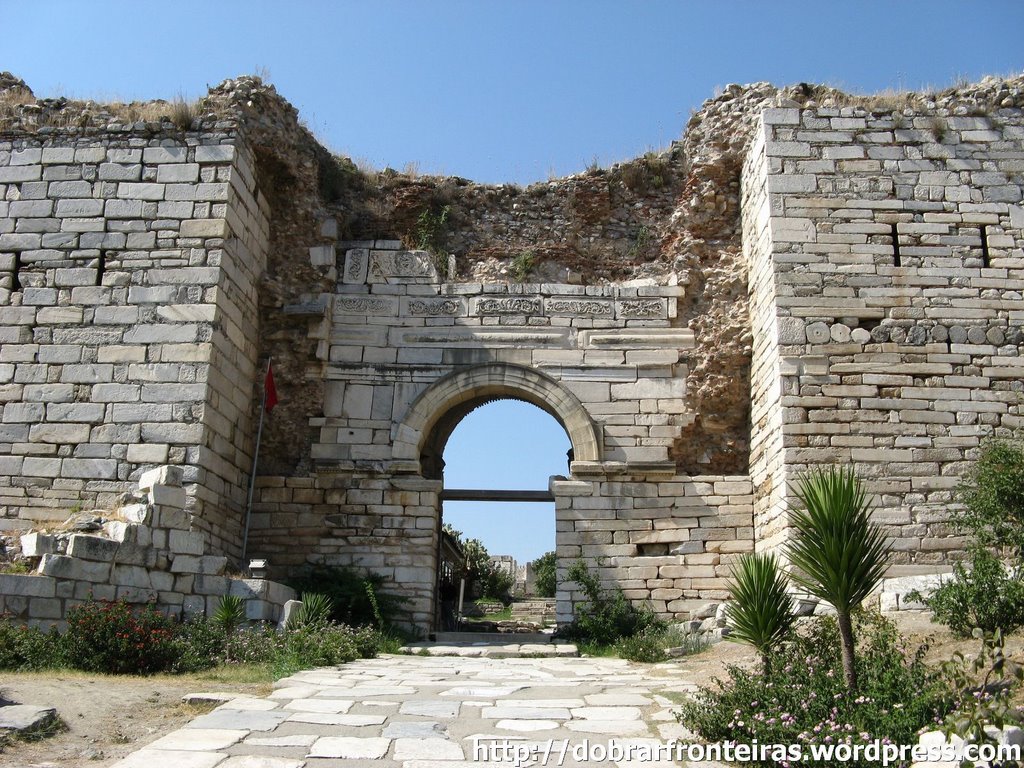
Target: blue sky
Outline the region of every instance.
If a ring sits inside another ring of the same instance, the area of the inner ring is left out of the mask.
[[[678,139],[692,111],[731,82],[824,82],[854,92],[943,87],[957,80],[1024,71],[1024,4],[1020,0],[824,2],[612,2],[608,0],[464,0],[387,0],[299,2],[180,0],[164,4],[102,0],[0,0],[4,30],[0,66],[25,79],[38,95],[121,100],[202,96],[210,85],[240,74],[263,72],[300,111],[300,116],[328,147],[374,165],[459,175],[479,181],[528,183],[630,158]],[[467,417],[454,434],[446,454],[450,487],[544,488],[549,474],[564,472],[565,437],[551,417],[530,406],[489,406]],[[533,513],[508,506],[468,513],[451,504],[446,517],[469,535],[481,537],[493,553],[509,552],[524,561],[553,547],[553,513],[548,504]]]

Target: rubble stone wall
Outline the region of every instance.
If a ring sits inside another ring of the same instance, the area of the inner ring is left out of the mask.
[[[880,501],[875,516],[894,539],[897,565],[889,575],[910,575],[936,569],[964,547],[946,523],[954,489],[987,436],[1009,436],[1022,425],[1024,285],[1024,120],[1019,109],[996,110],[985,115],[876,114],[853,108],[840,109],[766,109],[748,165],[744,218],[750,221],[751,289],[754,304],[766,307],[753,327],[758,336],[754,387],[755,441],[766,445],[781,438],[781,452],[763,451],[754,461],[757,515],[754,526],[758,541],[773,541],[779,520],[772,513],[786,478],[815,465],[852,466]],[[764,259],[763,232],[770,233],[771,259]]]
[[[16,530],[67,519],[70,509],[113,506],[144,469],[167,462],[184,467],[197,525],[224,552],[238,550],[245,480],[251,464],[253,382],[256,377],[257,282],[265,256],[269,212],[256,189],[251,156],[230,131],[213,129],[204,132],[67,130],[0,140],[0,528]]]

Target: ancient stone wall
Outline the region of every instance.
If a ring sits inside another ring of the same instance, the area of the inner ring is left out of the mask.
[[[711,616],[731,560],[744,551],[777,549],[787,536],[787,484],[809,465],[852,465],[882,501],[878,514],[898,545],[886,604],[900,605],[901,577],[946,567],[963,544],[944,523],[953,488],[987,437],[1020,427],[1024,136],[1022,80],[992,80],[941,94],[859,99],[822,87],[729,86],[694,115],[681,142],[627,163],[521,189],[358,169],[320,147],[285,100],[255,77],[226,81],[180,120],[125,117],[155,107],[40,100],[5,72],[0,78],[0,155],[0,528],[17,529],[64,520],[73,507],[113,506],[145,468],[166,462],[183,466],[191,530],[223,556],[238,557],[263,361],[273,355],[281,401],[266,424],[249,554],[269,557],[275,573],[286,576],[320,562],[376,570],[410,600],[411,624],[425,630],[436,613],[435,578],[445,442],[465,414],[494,398],[519,398],[542,407],[562,424],[574,448],[565,477],[552,480],[561,574],[576,555],[668,617]],[[569,617],[576,586],[564,582],[558,599],[562,619]]]
[[[984,115],[935,115],[909,110],[876,114],[860,109],[785,109],[764,110],[761,132],[749,159],[745,216],[751,223],[747,246],[752,256],[751,287],[754,303],[768,307],[754,327],[759,336],[755,361],[755,409],[755,444],[781,440],[781,472],[772,459],[777,451],[758,452],[754,470],[758,512],[755,527],[759,544],[774,541],[778,525],[776,498],[796,473],[814,465],[852,466],[880,501],[875,515],[894,538],[898,565],[891,575],[928,570],[958,554],[964,545],[946,523],[954,489],[986,436],[1010,436],[1021,424],[1024,258],[1024,120],[1019,109],[995,109]],[[771,260],[764,259],[763,232],[770,233]]]
[[[556,500],[556,550],[559,562],[558,620],[564,622],[572,621],[573,605],[584,597],[573,584],[564,582],[566,566],[580,557],[604,582],[621,586],[627,598],[647,604],[661,616],[684,621],[708,603],[728,597],[727,578],[738,554],[753,550],[752,491],[748,476],[680,476],[660,478],[629,475],[592,481],[577,479],[552,478],[551,488]]]
[[[64,628],[69,610],[91,599],[156,605],[166,614],[180,618],[215,613],[223,596],[230,594],[244,599],[247,619],[277,622],[287,600],[296,598],[292,589],[261,579],[239,579],[226,576],[227,557],[208,553],[203,532],[194,530],[186,507],[181,468],[164,466],[142,473],[137,491],[126,504],[79,522],[78,526],[22,535],[19,546],[24,560],[35,568],[32,574],[0,574],[0,614],[35,626]]]
[[[70,509],[111,506],[145,468],[169,462],[184,467],[198,528],[226,553],[238,550],[245,481],[250,469],[258,317],[256,287],[265,257],[268,209],[256,189],[250,151],[211,121],[208,131],[187,132],[126,126],[101,132],[68,130],[0,139],[0,429],[0,527],[17,529],[67,518]]]

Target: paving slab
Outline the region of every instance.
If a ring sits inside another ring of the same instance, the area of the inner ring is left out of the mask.
[[[569,767],[591,765],[575,749],[584,744],[607,744],[612,740],[662,740],[685,733],[674,720],[673,701],[666,693],[693,685],[680,674],[652,676],[652,667],[613,659],[586,659],[575,657],[510,658],[391,655],[330,668],[304,671],[277,682],[269,696],[261,698],[205,694],[221,706],[118,763],[116,768],[353,768],[455,768],[486,763]],[[519,752],[499,755],[501,745],[512,745]],[[489,744],[496,745],[494,754],[481,753]],[[629,768],[640,764],[629,758],[621,763]],[[676,764],[658,761],[653,768]]]

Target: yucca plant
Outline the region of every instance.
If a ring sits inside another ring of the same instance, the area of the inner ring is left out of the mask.
[[[788,581],[774,554],[748,553],[741,556],[732,571],[730,589],[732,600],[725,606],[731,629],[728,640],[752,644],[760,655],[765,675],[770,674],[771,652],[789,633],[795,618],[791,599],[787,592]]]
[[[288,629],[297,629],[303,627],[325,625],[329,622],[333,607],[333,603],[327,595],[320,593],[302,593],[301,598],[301,604],[292,615],[288,625]]]
[[[796,534],[787,547],[787,556],[793,568],[790,577],[809,592],[835,608],[840,635],[843,669],[848,691],[856,690],[855,641],[852,625],[852,613],[878,584],[885,572],[890,546],[880,528],[870,521],[871,501],[851,468],[834,468],[813,470],[799,479],[794,492],[798,503],[791,506],[791,524]]]
[[[246,613],[244,600],[240,597],[232,595],[225,595],[220,600],[217,608],[212,617],[213,622],[222,628],[225,634],[229,636],[246,620]]]

